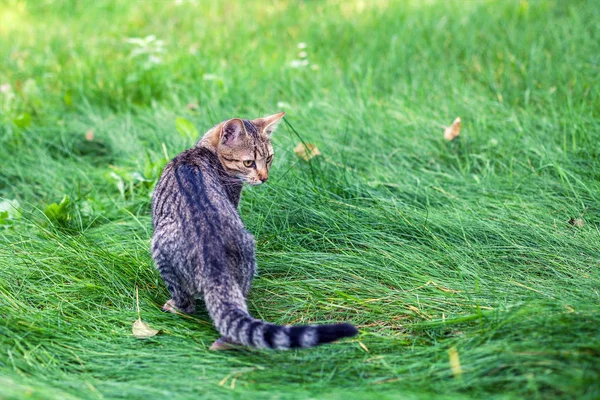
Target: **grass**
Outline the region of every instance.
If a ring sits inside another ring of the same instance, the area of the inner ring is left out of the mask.
[[[596,1],[416,1],[139,2],[3,1],[0,9],[0,198],[18,201],[19,214],[4,201],[0,218],[0,398],[68,399],[77,398],[429,398],[600,398],[600,233],[600,7]],[[349,321],[360,327],[360,337],[311,350],[279,353],[261,351],[209,352],[206,347],[218,337],[204,310],[193,316],[164,315],[159,309],[168,296],[148,253],[151,230],[149,194],[166,161],[194,143],[197,135],[223,119],[264,115],[285,109],[287,121],[274,136],[276,155],[268,186],[245,190],[240,209],[248,229],[256,235],[259,273],[248,302],[254,315],[279,324]],[[135,287],[139,288],[141,318],[163,333],[144,342],[131,337],[131,326],[136,317]],[[305,163],[291,151],[299,141],[314,143],[324,155]],[[461,136],[451,143],[442,139],[442,130],[458,115],[464,120]],[[567,223],[572,218],[582,218],[583,227]]]

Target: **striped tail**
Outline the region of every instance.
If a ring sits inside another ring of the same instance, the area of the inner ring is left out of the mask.
[[[209,313],[219,333],[230,342],[251,347],[283,350],[297,348],[308,348],[335,341],[342,338],[355,336],[359,332],[353,325],[346,323],[327,325],[297,326],[281,326],[265,322],[251,317],[247,311],[244,298],[237,285],[223,293],[223,287],[210,285],[203,288],[205,301]]]

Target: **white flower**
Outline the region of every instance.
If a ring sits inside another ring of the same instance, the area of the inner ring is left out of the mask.
[[[9,106],[11,101],[16,95],[13,91],[10,83],[5,83],[0,85],[0,92],[1,96],[0,99],[4,98],[6,102],[5,104],[7,107]]]
[[[159,57],[155,55],[149,55],[148,60],[149,63],[152,64],[160,64],[162,61],[163,60]]]
[[[154,35],[149,35],[144,38],[126,38],[125,42],[136,45],[142,47],[147,47],[148,45],[156,40],[156,36]]]
[[[204,74],[203,76],[203,80],[210,81],[216,80],[217,81],[221,81],[222,79],[221,77],[215,74]]]
[[[303,42],[299,42],[301,43],[298,43],[297,48],[300,49],[305,49],[307,46],[307,44]]]
[[[135,58],[141,56],[146,56],[147,58],[143,65],[147,69],[151,68],[154,65],[161,63],[162,61],[160,54],[164,53],[164,41],[160,40],[157,40],[155,35],[149,35],[144,38],[127,38],[125,42],[134,46],[129,56],[131,58]]]
[[[306,53],[308,52],[303,51],[299,52],[298,57],[302,59],[307,58],[308,54]]]
[[[309,64],[308,60],[304,59],[302,60],[292,60],[289,65],[290,65],[291,68],[302,68],[308,66]]]

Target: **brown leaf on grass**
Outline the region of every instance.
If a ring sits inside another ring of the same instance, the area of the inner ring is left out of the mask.
[[[159,331],[152,328],[147,324],[140,319],[137,319],[133,324],[132,328],[132,332],[135,337],[140,339],[144,339],[152,337],[156,335]]]
[[[143,339],[149,338],[154,336],[160,332],[152,328],[149,325],[142,321],[140,316],[139,301],[138,289],[136,285],[136,306],[138,315],[138,319],[133,323],[132,329],[132,333],[136,338]]]
[[[457,117],[453,122],[451,126],[450,127],[446,127],[444,131],[444,138],[449,141],[453,140],[454,139],[458,136],[459,136],[461,127],[461,118]]]
[[[93,141],[95,137],[94,132],[92,129],[89,129],[85,134],[85,139],[88,141]]]
[[[317,156],[321,155],[320,150],[314,145],[309,143],[303,144],[305,143],[299,143],[293,150],[296,155],[301,158],[307,161]]]
[[[191,102],[186,105],[186,108],[189,110],[195,111],[199,109],[199,107],[198,103],[194,102]]]
[[[568,221],[568,223],[576,227],[583,227],[584,225],[585,224],[583,219],[581,218],[570,218]]]

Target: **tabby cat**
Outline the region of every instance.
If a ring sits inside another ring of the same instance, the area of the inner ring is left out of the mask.
[[[348,323],[310,326],[278,326],[251,317],[247,310],[246,299],[256,268],[254,238],[244,227],[237,208],[243,184],[257,185],[266,181],[273,157],[273,149],[270,138],[284,112],[267,117],[251,120],[234,118],[216,125],[205,134],[194,148],[184,151],[173,159],[165,168],[153,194],[152,211],[154,232],[152,239],[152,256],[172,297],[163,307],[164,311],[194,313],[196,297],[203,297],[209,314],[222,337],[210,348],[223,349],[232,344],[275,349],[306,348],[356,335],[359,331]]]

